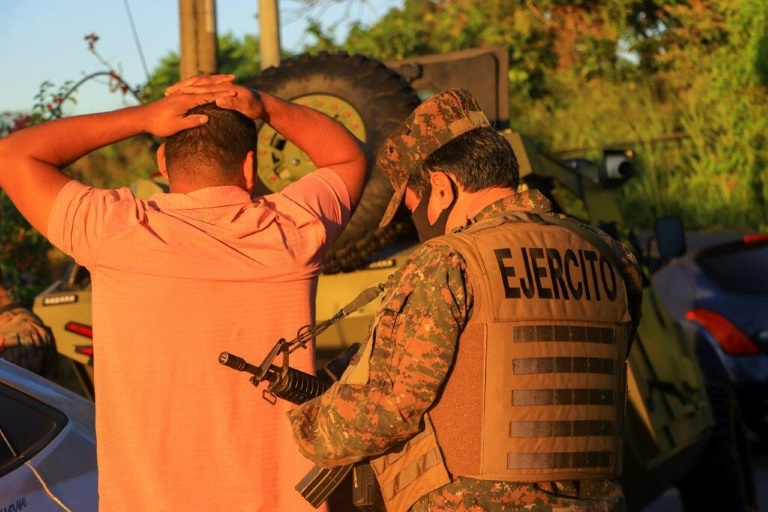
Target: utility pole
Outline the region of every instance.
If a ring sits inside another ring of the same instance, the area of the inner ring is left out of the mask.
[[[281,44],[280,40],[278,0],[258,0],[259,14],[260,35],[259,40],[260,45],[261,67],[262,70],[272,66],[279,66],[281,57],[280,52]]]
[[[217,73],[218,69],[217,51],[218,47],[215,0],[179,0],[180,30],[180,78],[184,79],[194,75],[207,75]]]

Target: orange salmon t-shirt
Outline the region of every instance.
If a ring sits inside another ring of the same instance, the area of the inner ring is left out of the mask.
[[[108,512],[149,510],[314,511],[293,487],[313,466],[298,451],[285,413],[293,406],[281,400],[273,406],[260,397],[264,384],[255,389],[248,381],[249,375],[223,366],[217,360],[223,350],[259,364],[280,338],[293,339],[301,327],[313,323],[317,280],[325,248],[336,239],[350,217],[350,199],[342,180],[330,169],[319,169],[285,188],[282,192],[253,199],[239,187],[211,187],[188,194],[156,194],[146,200],[136,199],[128,188],[100,191],[72,180],[57,195],[48,226],[49,240],[91,272],[100,509]],[[313,347],[291,353],[291,366],[313,373]]]

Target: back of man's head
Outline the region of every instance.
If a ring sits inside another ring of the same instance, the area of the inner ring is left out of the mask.
[[[181,180],[192,181],[206,186],[235,185],[242,176],[243,163],[249,151],[255,151],[257,138],[255,122],[237,111],[223,109],[212,103],[190,109],[189,114],[203,114],[208,116],[208,122],[201,126],[182,131],[168,138],[165,143],[165,159],[170,181]]]

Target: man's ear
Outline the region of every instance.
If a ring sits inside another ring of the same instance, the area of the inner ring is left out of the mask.
[[[441,171],[436,171],[434,172],[430,172],[430,183],[432,190],[432,195],[431,200],[436,202],[436,204],[442,209],[449,208],[456,198],[457,189],[453,185],[453,181],[449,175]]]
[[[254,187],[255,171],[254,151],[249,151],[243,163],[243,168],[242,170],[245,183],[245,187],[249,194],[253,192]]]
[[[162,176],[168,179],[168,174],[166,162],[165,143],[163,143],[157,148],[156,154],[158,169]]]

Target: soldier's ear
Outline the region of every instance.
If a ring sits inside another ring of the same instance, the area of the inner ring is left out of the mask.
[[[447,173],[440,171],[433,172],[430,172],[430,181],[432,197],[431,199],[442,209],[448,208],[455,202],[457,191],[453,178]]]

